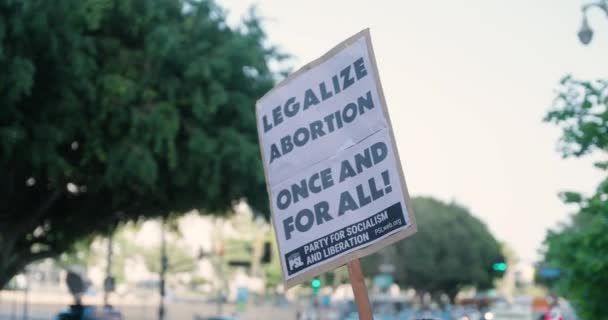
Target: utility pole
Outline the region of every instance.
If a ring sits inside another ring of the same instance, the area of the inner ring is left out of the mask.
[[[15,320],[16,318],[16,303],[17,303],[14,295],[12,295],[11,313],[11,315],[10,320]]]
[[[103,302],[104,306],[109,306],[109,295],[112,290],[113,292],[114,280],[112,277],[112,273],[111,266],[112,268],[113,246],[113,234],[108,235],[107,248],[107,255],[106,278],[104,282],[104,291]]]
[[[24,295],[23,314],[23,320],[27,320],[28,318],[28,308],[29,300],[28,302],[29,282],[29,278],[28,269],[26,266],[24,276],[25,274],[25,282]]]
[[[224,255],[223,230],[224,224],[223,220],[219,219],[218,222],[220,226],[218,227],[219,233],[218,241],[216,245],[216,254],[218,261],[218,266],[219,286],[217,299],[218,303],[218,316],[222,316],[223,306],[223,301],[224,279],[224,273],[223,269],[224,261],[223,257]]]
[[[160,303],[158,312],[159,320],[165,320],[165,278],[167,269],[168,259],[166,253],[165,225],[167,217],[163,216],[161,224],[161,256],[160,283],[159,288],[160,286]]]
[[[223,298],[223,291],[224,287],[223,274],[223,255],[221,252],[219,255],[219,268],[218,268],[220,275],[220,288],[218,291],[218,316],[222,316]]]

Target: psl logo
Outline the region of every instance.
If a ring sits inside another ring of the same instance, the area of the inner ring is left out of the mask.
[[[288,265],[290,270],[293,270],[302,266],[303,264],[300,254],[297,252],[293,254],[291,254],[288,258]]]

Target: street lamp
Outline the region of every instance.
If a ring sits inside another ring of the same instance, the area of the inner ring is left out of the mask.
[[[604,11],[604,12],[608,17],[608,0],[599,0],[599,2],[585,4],[582,8],[583,18],[580,30],[579,29],[578,36],[579,40],[585,45],[588,45],[591,41],[593,37],[593,31],[589,25],[587,17],[587,11],[594,7],[598,8]]]
[[[593,30],[590,28],[586,14],[583,14],[583,18],[581,27],[578,33],[579,40],[585,45],[589,44],[591,42],[593,35]]]

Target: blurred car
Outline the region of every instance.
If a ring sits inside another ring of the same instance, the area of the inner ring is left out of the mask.
[[[432,320],[448,320],[450,319],[446,318],[442,311],[438,310],[421,310],[416,312],[413,316],[413,318],[407,319],[402,319],[405,320],[415,320],[419,319]]]
[[[411,304],[400,301],[396,301],[391,303],[386,301],[375,301],[371,304],[373,305],[374,317],[375,320],[418,320],[422,319],[427,320],[474,320],[481,320],[481,318],[452,318],[450,312],[438,309],[439,308],[433,308],[426,310],[418,310],[413,308]],[[358,320],[359,318],[355,307],[351,312],[342,317],[342,319],[353,320]]]
[[[483,317],[484,320],[529,320],[531,319],[536,320],[530,308],[528,307],[516,304],[497,304],[486,310]]]
[[[552,309],[544,314],[540,319],[541,320],[564,320],[564,317],[560,309],[558,308],[552,308]]]
[[[450,315],[451,319],[458,320],[493,320],[491,319],[485,319],[481,313],[476,308],[468,306],[456,306],[451,310]]]
[[[109,306],[100,307],[79,305],[72,305],[69,309],[59,313],[55,318],[57,320],[122,320],[123,318],[121,312]]]
[[[412,312],[407,312],[407,310],[411,310],[411,305],[404,296],[375,295],[371,297],[372,308],[374,313],[374,319],[379,320],[410,320],[406,317]],[[359,319],[355,302],[352,300],[347,300],[342,304],[340,314],[341,314],[340,319]]]
[[[541,306],[544,308],[538,308],[539,302],[532,306],[534,314],[533,320],[578,320],[579,318],[575,310],[567,300],[563,298],[555,297],[545,297],[537,300],[546,301],[544,305]]]
[[[539,318],[539,320],[577,320],[579,319],[574,310],[566,300],[560,299],[557,305],[553,307],[548,311],[544,313],[542,317]]]
[[[220,316],[202,317],[196,316],[195,315],[194,320],[238,320],[238,318],[234,316],[224,315],[226,316]]]

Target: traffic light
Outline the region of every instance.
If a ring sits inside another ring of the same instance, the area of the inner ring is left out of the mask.
[[[228,260],[228,265],[234,267],[244,267],[248,268],[251,267],[251,263],[250,261],[234,260],[230,260],[229,262]]]
[[[313,292],[314,295],[317,295],[319,291],[321,285],[321,281],[317,278],[315,278],[311,281],[311,285]]]
[[[492,265],[492,271],[500,276],[501,276],[507,271],[508,267],[506,260],[504,256],[498,256],[493,260]]]
[[[267,264],[271,262],[272,250],[271,243],[269,242],[264,242],[263,249],[263,251],[261,259],[261,263],[263,264]]]
[[[493,270],[499,272],[505,272],[507,269],[507,264],[503,262],[498,262],[493,264]]]

